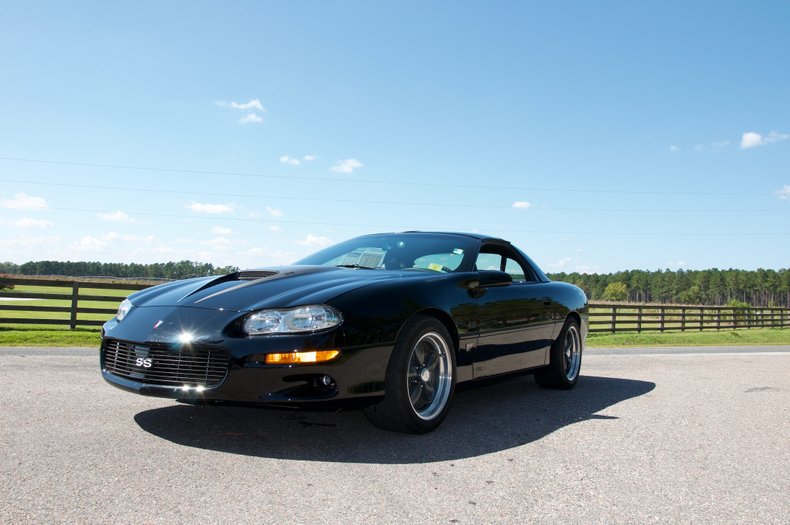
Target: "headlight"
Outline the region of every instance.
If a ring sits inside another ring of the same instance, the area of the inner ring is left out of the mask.
[[[122,321],[129,312],[133,305],[129,299],[124,299],[119,306],[117,311],[116,318],[118,322]]]
[[[341,313],[330,306],[322,305],[310,305],[291,309],[265,310],[252,313],[245,320],[243,326],[244,331],[250,335],[298,333],[313,332],[334,327],[342,323],[343,319]]]

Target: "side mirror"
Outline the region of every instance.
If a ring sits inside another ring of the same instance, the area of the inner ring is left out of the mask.
[[[500,286],[506,286],[512,284],[512,278],[509,273],[493,270],[482,270],[478,272],[479,280],[476,280],[469,283],[469,287],[470,289]]]

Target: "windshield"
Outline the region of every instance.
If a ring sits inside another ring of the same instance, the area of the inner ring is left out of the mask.
[[[475,238],[459,235],[423,233],[404,233],[402,234],[381,234],[358,237],[328,248],[297,261],[296,265],[317,265],[372,269],[401,270],[425,270],[441,272],[466,271],[472,264],[472,260],[476,251],[478,242]]]

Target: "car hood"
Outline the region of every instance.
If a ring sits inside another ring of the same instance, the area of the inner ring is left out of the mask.
[[[156,306],[189,307],[238,311],[249,311],[264,308],[282,308],[308,304],[321,304],[352,290],[380,282],[396,279],[429,279],[441,276],[433,272],[395,271],[341,268],[320,266],[285,266],[238,272],[218,277],[192,279],[159,285],[133,294],[129,298],[136,307]]]

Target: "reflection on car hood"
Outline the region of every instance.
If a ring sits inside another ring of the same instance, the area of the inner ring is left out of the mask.
[[[353,269],[317,266],[288,266],[249,271],[244,271],[217,277],[193,279],[164,284],[135,293],[129,298],[136,307],[155,306],[181,306],[242,311],[271,307],[287,307],[305,304],[321,304],[354,289],[379,282],[395,279],[428,279],[440,276],[433,272]]]

